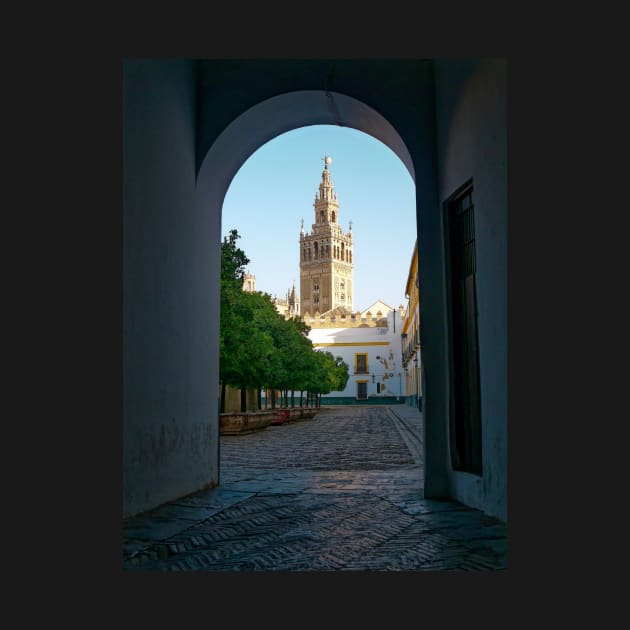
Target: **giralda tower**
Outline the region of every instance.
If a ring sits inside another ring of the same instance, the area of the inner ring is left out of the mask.
[[[333,158],[325,156],[321,181],[313,203],[315,215],[315,222],[310,233],[306,234],[302,223],[300,234],[300,285],[301,307],[300,312],[302,316],[307,312],[313,315],[317,312],[322,313],[340,306],[350,314],[353,310],[353,246],[351,224],[348,232],[344,233],[338,222],[339,216],[339,203],[336,196],[329,169]]]

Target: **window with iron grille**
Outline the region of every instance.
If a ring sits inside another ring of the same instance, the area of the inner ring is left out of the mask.
[[[367,354],[355,353],[355,373],[367,373],[368,369]]]

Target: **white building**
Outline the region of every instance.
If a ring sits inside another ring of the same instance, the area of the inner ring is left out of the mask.
[[[404,402],[405,383],[400,340],[404,316],[402,306],[397,310],[381,301],[377,301],[363,312],[350,313],[341,308],[333,309],[316,318],[304,317],[305,323],[311,327],[309,335],[315,349],[321,351],[328,351],[336,357],[341,357],[348,366],[350,376],[344,391],[326,393],[322,398],[323,404],[346,404],[389,403]]]

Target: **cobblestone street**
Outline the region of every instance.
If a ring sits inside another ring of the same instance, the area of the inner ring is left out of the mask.
[[[504,523],[454,501],[425,500],[422,496],[421,413],[407,406],[324,407],[314,418],[267,428],[252,434],[221,437],[220,485],[162,506],[150,512],[123,521],[123,570],[192,571],[394,571],[495,570],[507,567],[507,531]]]

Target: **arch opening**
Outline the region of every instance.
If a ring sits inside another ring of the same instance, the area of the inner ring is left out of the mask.
[[[290,93],[270,99],[251,108],[240,116],[223,131],[209,150],[202,162],[197,183],[200,194],[209,195],[203,202],[211,207],[217,233],[222,234],[222,211],[224,199],[234,178],[246,161],[264,145],[284,133],[303,127],[325,124],[347,127],[364,133],[382,142],[402,163],[409,174],[415,188],[415,172],[409,152],[397,131],[382,115],[356,99],[338,94],[333,95],[343,115],[344,125],[339,125],[338,120],[329,109],[329,99],[324,91]],[[302,250],[302,261],[323,258],[326,251],[330,251],[329,245],[319,247],[316,241],[313,250]],[[342,243],[340,247],[334,247],[332,253],[336,260],[352,263],[352,252]],[[288,120],[279,120],[278,110],[289,113]],[[331,216],[333,223],[338,219],[334,212]],[[400,284],[404,286],[405,278],[400,278]],[[296,263],[300,253],[298,249]]]

